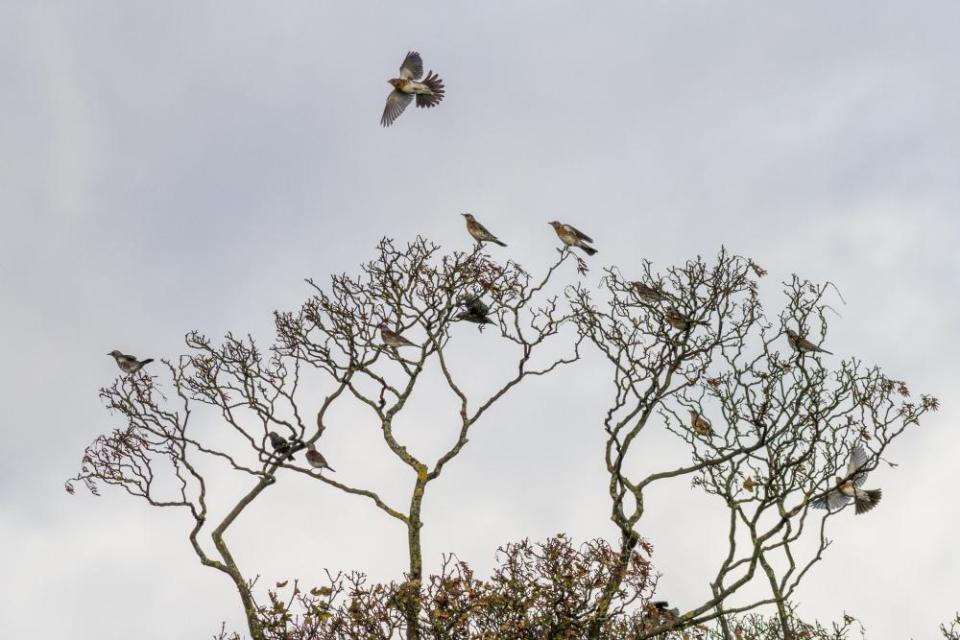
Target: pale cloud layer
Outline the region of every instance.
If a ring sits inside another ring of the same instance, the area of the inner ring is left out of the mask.
[[[105,353],[115,347],[160,358],[176,355],[189,328],[216,336],[233,329],[269,340],[272,309],[295,307],[307,292],[301,278],[354,270],[383,234],[406,240],[421,233],[452,249],[468,246],[459,211],[472,210],[511,246],[505,254],[537,271],[556,255],[549,219],[569,220],[597,238],[596,262],[634,270],[645,257],[663,266],[727,246],[767,267],[764,295],[775,304],[778,282],[793,274],[837,282],[847,302],[831,331],[831,347],[842,355],[856,354],[944,400],[944,408],[891,451],[900,468],[876,471],[885,503],[869,516],[836,519],[828,559],[811,573],[799,595],[804,615],[834,620],[845,609],[862,617],[873,638],[927,637],[960,606],[958,421],[956,405],[960,274],[960,119],[958,3],[815,2],[776,8],[768,3],[647,2],[421,3],[400,6],[359,3],[29,3],[0,3],[0,271],[4,460],[0,472],[0,546],[5,574],[0,587],[0,636],[104,639],[207,638],[222,618],[239,627],[237,600],[223,576],[200,567],[184,539],[185,515],[151,510],[116,491],[68,497],[61,488],[87,442],[114,425],[95,395],[116,373]],[[432,563],[448,550],[484,569],[501,542],[567,531],[578,540],[609,534],[598,419],[607,395],[608,372],[590,356],[582,366],[528,387],[493,410],[425,503],[425,550]],[[404,533],[367,504],[293,483],[246,513],[230,537],[242,564],[270,578],[319,575],[321,568],[365,568],[376,578],[394,578],[402,568]],[[654,544],[663,595],[680,604],[700,598],[720,552],[712,503],[680,484],[650,497],[644,529]],[[411,109],[388,131],[377,126],[389,78],[411,47],[447,80],[448,98],[429,113]],[[384,457],[368,457],[369,425],[358,424],[352,436],[330,433],[329,456],[348,478],[366,478],[401,497],[407,479]],[[432,448],[453,426],[414,406],[411,437]],[[463,350],[489,348],[473,331],[463,337]]]

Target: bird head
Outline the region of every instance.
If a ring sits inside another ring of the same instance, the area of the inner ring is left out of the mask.
[[[548,224],[555,228],[559,227],[561,224],[560,222],[556,221],[550,221]]]
[[[797,332],[790,328],[785,328],[785,333],[792,339],[796,339],[800,336]]]
[[[467,219],[467,220],[472,221],[474,220],[474,216],[470,213],[462,213],[461,215]]]
[[[122,353],[118,350],[114,350],[110,352],[106,355],[116,358],[122,355]]]
[[[386,81],[391,85],[395,88],[399,90],[402,80],[397,78],[393,78]]]
[[[315,444],[311,443],[312,444],[307,445],[306,449],[311,452],[316,452],[316,448]]]

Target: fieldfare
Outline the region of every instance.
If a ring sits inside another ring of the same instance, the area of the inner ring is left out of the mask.
[[[385,321],[382,321],[379,326],[382,340],[388,346],[395,348],[406,346],[417,346],[417,345],[396,332],[390,329]]]
[[[154,361],[151,357],[141,361],[131,355],[125,354],[116,349],[107,354],[114,358],[119,368],[124,372],[130,374],[137,372],[144,366]]]
[[[824,495],[812,501],[811,506],[820,509],[836,510],[848,504],[852,499],[855,503],[855,514],[861,514],[870,510],[878,504],[882,496],[882,489],[866,490],[860,489],[867,476],[867,472],[859,470],[867,463],[869,457],[862,445],[858,444],[851,451],[847,467],[846,478],[836,477],[836,487],[830,490]]]
[[[421,108],[430,108],[435,106],[443,100],[445,90],[443,82],[433,71],[429,71],[426,77],[419,81],[423,74],[423,63],[420,54],[415,51],[411,51],[406,56],[400,68],[400,77],[387,80],[395,88],[388,96],[380,124],[385,127],[390,126],[403,112],[412,100],[416,96],[416,107]]]
[[[480,299],[480,297],[474,294],[468,294],[463,297],[463,306],[466,307],[457,314],[456,319],[470,322],[482,325],[495,323],[488,317],[490,312],[489,306]]]
[[[317,469],[327,469],[332,472],[336,471],[331,467],[330,467],[323,455],[317,450],[314,444],[310,444],[307,448],[306,459],[310,466]]]
[[[269,431],[268,435],[272,449],[278,454],[284,458],[292,459],[292,443],[273,431]]]
[[[797,332],[789,328],[785,328],[785,332],[787,335],[788,341],[793,350],[801,354],[812,352],[819,352],[832,355],[832,352],[826,350],[820,347],[808,340],[799,336]]]
[[[466,220],[466,226],[469,233],[478,243],[487,242],[491,242],[506,248],[507,245],[495,236],[485,227],[479,222],[475,218],[471,213],[462,213]]]
[[[658,302],[666,300],[665,294],[658,289],[647,285],[639,281],[635,281],[629,283],[636,294],[643,300],[650,302]]]
[[[593,239],[572,226],[556,221],[548,222],[554,229],[558,236],[565,245],[571,247],[577,247],[581,249],[588,255],[593,255],[598,251],[587,243],[593,243]]]
[[[681,331],[686,331],[697,325],[706,325],[707,322],[695,320],[683,314],[672,306],[668,306],[665,311],[664,316],[666,320],[672,327]]]
[[[688,410],[691,418],[691,427],[696,433],[702,436],[712,436],[713,434],[712,424],[709,420],[694,410]]]

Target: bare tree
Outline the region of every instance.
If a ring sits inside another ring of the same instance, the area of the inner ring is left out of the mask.
[[[728,510],[727,551],[712,577],[704,577],[711,596],[638,637],[648,637],[717,620],[725,640],[735,638],[728,616],[767,605],[777,608],[780,638],[794,637],[789,603],[800,582],[829,546],[826,525],[831,518],[852,516],[847,510],[812,511],[810,506],[824,502],[836,508],[844,501],[835,479],[857,481],[878,464],[890,443],[938,404],[929,395],[911,403],[906,385],[855,358],[826,356],[815,343],[826,338],[831,284],[817,285],[795,277],[784,285],[786,304],[773,321],[763,312],[757,279],[766,273],[752,261],[722,251],[712,265],[699,258],[659,274],[647,262],[633,281],[614,269],[607,269],[599,303],[585,286],[571,288],[569,295],[580,330],[605,357],[613,372],[613,401],[603,421],[612,520],[621,532],[620,558],[624,568],[640,537],[637,528],[645,512],[644,493],[658,483],[687,476],[695,487],[714,497]],[[630,472],[654,429],[664,429],[686,445],[688,459],[643,475]],[[738,602],[733,596],[756,578],[767,582],[768,597]],[[856,473],[847,473],[847,462],[857,446],[863,447],[866,460]],[[607,614],[601,601],[590,638],[596,638]],[[813,538],[813,553],[801,555],[801,538]],[[619,588],[616,573],[606,589],[610,596]]]
[[[422,579],[421,516],[425,491],[467,444],[470,430],[496,402],[527,378],[542,376],[577,360],[580,341],[573,334],[558,336],[567,318],[548,288],[559,267],[571,258],[565,250],[538,280],[512,261],[500,265],[478,247],[470,252],[439,255],[439,247],[420,238],[401,248],[387,238],[379,243],[376,258],[363,266],[359,277],[333,276],[329,291],[309,280],[313,293],[298,311],[275,314],[277,339],[265,354],[251,337],[226,336],[220,345],[193,331],[185,337],[189,353],[166,363],[176,398],[168,402],[155,378],[142,372],[119,379],[100,393],[108,408],[124,417],[125,426],[96,439],[86,450],[79,474],[74,478],[96,492],[97,483],[116,485],[158,507],[183,507],[194,519],[188,537],[201,563],[227,574],[240,595],[252,639],[267,638],[253,579],[241,570],[224,536],[244,510],[287,472],[309,476],[322,485],[364,498],[405,526],[409,553],[408,590],[417,593]],[[361,403],[379,425],[386,448],[411,470],[412,484],[407,505],[389,505],[374,488],[350,485],[301,463],[296,453],[321,441],[333,406],[344,402]],[[393,426],[417,388],[425,369],[436,366],[459,407],[449,448],[434,461],[425,460],[403,442]],[[511,372],[488,397],[469,398],[460,381],[464,373],[448,354],[453,328],[463,321],[472,322],[515,346]],[[249,488],[224,514],[212,515],[208,506],[209,485],[203,466],[212,458],[249,480]],[[220,415],[225,429],[201,433],[190,424],[197,407],[210,407]],[[302,389],[305,371],[321,372],[327,388],[316,414],[308,411],[309,398],[318,396],[316,388]],[[407,598],[404,612],[406,637],[419,638],[419,598]],[[208,551],[202,535],[208,531],[215,552]]]

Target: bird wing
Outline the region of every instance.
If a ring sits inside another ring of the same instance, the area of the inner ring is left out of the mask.
[[[571,225],[567,225],[570,231],[571,231],[581,240],[592,243],[593,239]]]
[[[476,229],[484,236],[491,237],[495,237],[484,225],[474,220],[474,224],[476,225]]]
[[[827,492],[827,494],[811,502],[811,506],[818,509],[826,509],[832,511],[840,508],[848,504],[851,499],[838,491],[834,489]]]
[[[396,90],[393,90],[388,96],[381,120],[381,125],[386,127],[391,125],[396,118],[400,116],[413,99],[413,96]]]
[[[410,51],[406,56],[400,68],[400,77],[404,79],[409,79],[418,80],[423,74],[423,64],[422,59],[419,53],[415,51]]]
[[[469,294],[464,297],[464,305],[472,314],[480,316],[486,316],[489,312],[489,306],[482,301],[477,295]]]
[[[867,473],[859,470],[867,463],[869,457],[865,450],[861,444],[857,444],[851,451],[847,469],[847,475],[851,476],[851,480],[856,487],[860,487],[866,479]]]

